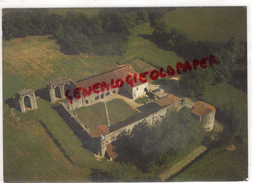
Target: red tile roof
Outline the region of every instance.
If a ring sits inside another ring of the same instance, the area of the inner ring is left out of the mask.
[[[110,158],[113,158],[118,155],[117,154],[114,150],[115,150],[115,147],[110,144],[112,143],[106,145],[107,151],[108,154]]]
[[[110,132],[108,127],[106,126],[108,125],[101,125],[97,126],[94,130],[89,133],[89,134],[92,138],[96,138],[102,136],[100,135],[104,135]]]
[[[192,110],[192,113],[196,114],[198,116],[203,116],[208,114],[211,113],[211,112],[216,110],[216,108],[215,108],[211,105],[202,101],[199,101],[195,103]]]
[[[156,103],[161,106],[171,105],[175,103],[176,102],[180,102],[180,101],[177,97],[172,94],[169,94],[168,96],[161,98],[155,101],[155,103]]]
[[[121,65],[117,67],[117,69],[112,70],[95,76],[85,79],[76,82],[76,86],[78,87],[87,88],[90,86],[92,87],[94,84],[104,82],[102,81],[106,82],[107,85],[110,85],[111,83],[111,79],[115,79],[114,80],[115,83],[117,79],[123,79],[125,82],[125,79],[129,73],[134,74],[139,74],[129,65]],[[138,82],[134,84],[134,86],[138,86],[139,85],[144,83],[139,82],[138,84]]]

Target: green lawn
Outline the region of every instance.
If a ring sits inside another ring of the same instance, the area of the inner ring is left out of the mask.
[[[52,180],[59,181],[81,181],[88,180],[89,168],[106,168],[110,163],[106,161],[97,161],[93,153],[82,147],[82,143],[54,109],[52,108],[50,103],[41,99],[37,99],[39,108],[36,110],[29,111],[25,113],[21,113],[15,110],[16,116],[21,118],[19,122],[12,116],[10,116],[10,109],[4,104],[4,122],[3,126],[4,144],[4,165],[5,181],[48,181]],[[37,119],[38,118],[45,123],[49,131],[54,135],[51,139]],[[66,158],[59,147],[54,143],[53,138],[58,141],[61,147],[73,162],[73,164]]]
[[[248,162],[247,145],[243,145],[235,142],[236,147],[236,151],[230,151],[223,149],[217,152],[213,150],[204,155],[200,159],[193,163],[190,167],[180,174],[174,179],[177,181],[244,181],[248,176]]]
[[[108,123],[105,108],[105,104],[102,102],[100,102],[93,105],[85,107],[82,107],[75,110],[75,111],[80,119],[87,125],[89,126],[91,130],[95,129],[97,125],[108,125]]]
[[[38,118],[39,119],[44,123],[45,123],[50,132],[52,133],[55,139],[57,139],[63,149],[64,149],[76,166],[83,167],[89,167],[95,166],[99,164],[95,159],[93,153],[87,150],[82,147],[83,144],[81,142],[66,123],[65,123],[60,115],[52,108],[50,103],[46,101],[41,99],[37,99],[38,105],[38,110],[29,111],[25,113],[24,114],[17,111],[16,110],[17,116],[21,118],[20,123],[24,124],[28,121],[33,120]]]
[[[190,39],[194,41],[200,40],[214,42],[227,42],[231,37],[238,36],[239,40],[246,41],[247,39],[247,29],[246,12],[246,8],[242,7],[203,7],[201,8],[177,8],[174,10],[166,13],[164,20],[169,26],[180,28],[184,30],[188,34]]]
[[[92,56],[84,54],[78,55],[65,55],[60,52],[60,46],[56,44],[56,40],[52,39],[52,36],[28,36],[30,37],[12,39],[9,41],[3,41],[3,88],[4,100],[14,96],[17,91],[23,88],[31,88],[34,90],[44,88],[49,81],[61,77],[69,77],[75,81],[99,74],[116,68],[116,62],[122,59],[120,56]]]
[[[146,38],[142,37],[142,35],[149,36],[151,36],[153,32],[153,28],[147,23],[139,25],[138,25],[134,28],[131,30],[131,34],[128,40],[127,45],[128,50],[125,54],[124,56],[124,60],[123,64],[127,64],[125,63],[131,64],[133,60],[139,57],[143,59],[147,62],[152,64],[158,67],[162,67],[167,68],[168,64],[175,68],[176,63],[179,62],[184,62],[183,58],[179,57],[172,51],[168,51],[158,48],[157,47],[153,42]],[[133,64],[133,68],[139,71],[141,69],[137,67],[136,68],[136,64]]]
[[[115,99],[108,102],[107,103],[108,113],[109,111],[110,124],[113,125],[130,117],[135,115],[139,113],[139,112],[126,103],[124,100],[120,99]]]

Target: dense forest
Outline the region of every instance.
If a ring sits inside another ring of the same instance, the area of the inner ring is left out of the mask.
[[[142,9],[136,8],[126,8],[118,9],[120,8],[111,9],[107,9],[101,9],[97,16],[90,18],[84,13],[77,13],[73,10],[67,12],[65,16],[49,13],[48,9],[19,9],[3,14],[3,39],[8,40],[15,38],[37,35],[53,35],[57,42],[61,47],[61,51],[66,54],[71,54],[71,55],[83,53],[91,53],[101,55],[122,55],[126,50],[125,44],[130,33],[129,30],[136,25],[146,22],[156,22],[156,19],[162,16],[164,12],[171,10],[167,8],[160,8],[160,12],[151,8]]]

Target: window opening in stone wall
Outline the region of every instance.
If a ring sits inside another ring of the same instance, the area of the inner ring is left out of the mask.
[[[96,95],[95,100],[98,100],[99,98],[99,96],[97,96]]]
[[[61,96],[60,88],[61,87],[57,86],[55,88],[55,94],[56,98],[59,98],[60,100]]]
[[[25,96],[24,99],[24,103],[26,108],[31,108],[31,102],[29,97],[27,96]]]
[[[101,99],[103,99],[104,98],[104,94],[101,94]]]
[[[67,90],[71,90],[71,88],[69,84],[67,82],[64,86],[64,94],[65,94]]]
[[[138,90],[138,87],[135,89]]]
[[[88,104],[88,100],[84,101],[87,103],[85,104]]]
[[[110,94],[109,90],[106,94],[106,96],[110,95]]]
[[[113,91],[114,95],[116,92],[114,89]]]

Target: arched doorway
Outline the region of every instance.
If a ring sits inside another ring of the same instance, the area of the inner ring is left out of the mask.
[[[25,96],[24,99],[25,108],[30,108],[31,110],[31,102],[29,96]]]
[[[103,99],[104,98],[104,94],[101,94],[101,99]]]
[[[61,93],[60,88],[61,87],[57,86],[55,88],[55,94],[56,98],[62,99],[61,98]]]
[[[64,88],[64,96],[67,90],[71,90],[71,88],[69,84],[67,83],[65,83]]]

